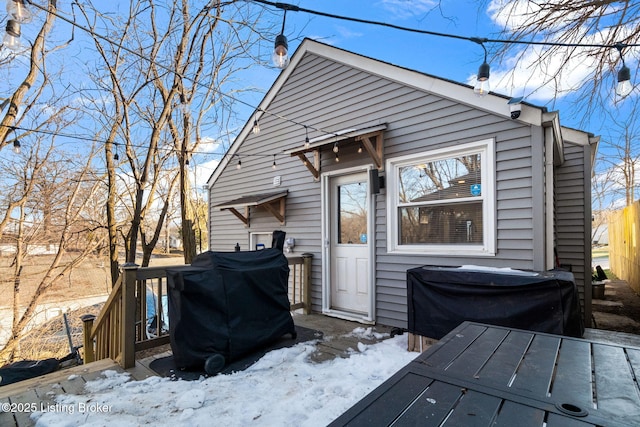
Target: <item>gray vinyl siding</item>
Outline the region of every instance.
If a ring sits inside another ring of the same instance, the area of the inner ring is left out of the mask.
[[[468,257],[392,254],[387,252],[386,189],[375,196],[376,320],[380,324],[402,327],[407,326],[406,270],[423,265],[454,265],[469,264],[534,270],[544,263],[542,249],[543,230],[536,230],[535,216],[541,217],[543,202],[541,128],[528,125],[461,104],[382,77],[307,53],[266,109],[293,121],[329,131],[386,124],[384,135],[384,153],[385,159],[478,141],[489,138],[495,138],[496,211],[495,215],[496,255],[489,257]],[[210,206],[249,194],[289,189],[286,204],[286,224],[282,227],[276,219],[262,209],[251,208],[251,226],[247,228],[229,212],[210,209],[210,249],[231,251],[236,242],[247,250],[250,232],[280,229],[296,239],[295,255],[306,252],[314,254],[312,280],[312,304],[315,311],[321,311],[321,187],[298,158],[277,156],[277,171],[271,170],[272,154],[301,147],[306,134],[302,126],[265,114],[260,120],[261,133],[257,135],[249,134],[238,150],[242,160],[242,170],[236,170],[236,159],[232,160],[210,188]],[[368,155],[355,153],[356,147],[340,146],[338,164],[329,145],[322,153],[322,172],[372,163]],[[274,175],[282,176],[282,185],[275,189],[271,183]],[[323,135],[310,129],[309,138]]]
[[[556,219],[556,240],[558,257],[561,264],[570,264],[579,292],[585,324],[589,327],[591,320],[591,259],[590,252],[591,214],[590,199],[584,196],[590,194],[590,165],[590,147],[586,147],[567,143],[564,148],[565,163],[555,169]]]

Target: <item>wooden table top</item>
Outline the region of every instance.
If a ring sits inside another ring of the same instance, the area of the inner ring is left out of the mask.
[[[640,426],[640,348],[582,339],[468,322],[464,322],[333,422],[332,426],[347,425],[492,426],[580,427],[595,426]]]

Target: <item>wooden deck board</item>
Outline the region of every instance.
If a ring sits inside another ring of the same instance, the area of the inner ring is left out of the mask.
[[[4,427],[16,427],[17,425],[14,417],[12,413],[10,412],[0,411],[0,425]],[[2,398],[0,398],[0,404],[5,404],[10,403],[9,399],[6,397]]]
[[[7,385],[0,387],[0,398],[15,396],[28,389],[35,389],[50,384],[58,383],[67,379],[72,375],[76,375],[84,377],[92,373],[98,372],[98,376],[103,370],[112,369],[122,372],[124,370],[111,359],[104,359],[86,365],[82,365],[54,372],[49,374],[12,384]]]
[[[12,405],[9,412],[0,412],[0,426],[7,427],[31,427],[36,424],[31,418],[31,413],[42,410],[54,404],[56,395],[66,393],[75,393],[79,394],[83,392],[86,381],[100,376],[104,371],[109,369],[123,372],[122,368],[109,358],[100,361],[61,370],[45,375],[0,387],[0,402]]]

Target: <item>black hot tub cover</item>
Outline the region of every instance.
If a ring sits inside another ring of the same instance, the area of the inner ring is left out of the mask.
[[[206,252],[197,256],[191,266],[168,270],[170,335],[171,346],[176,364],[180,369],[202,369],[204,362],[212,355],[222,355],[227,363],[244,355],[289,333],[295,336],[295,328],[291,314],[288,296],[288,261],[280,250],[272,248],[258,251],[240,252]]]
[[[577,288],[572,273],[564,271],[531,272],[506,269],[486,269],[476,266],[450,267],[425,266],[407,270],[408,326],[409,332],[436,339],[440,339],[464,321],[468,320],[500,326],[578,337],[582,337],[584,330],[579,304]]]

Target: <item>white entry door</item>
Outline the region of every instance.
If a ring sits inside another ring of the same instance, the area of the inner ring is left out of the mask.
[[[328,186],[329,205],[328,209],[329,219],[326,223],[328,227],[328,243],[330,265],[329,310],[350,314],[364,318],[370,317],[371,313],[370,296],[372,291],[371,287],[370,248],[370,197],[368,185],[368,172],[362,172],[353,174],[331,177]]]

